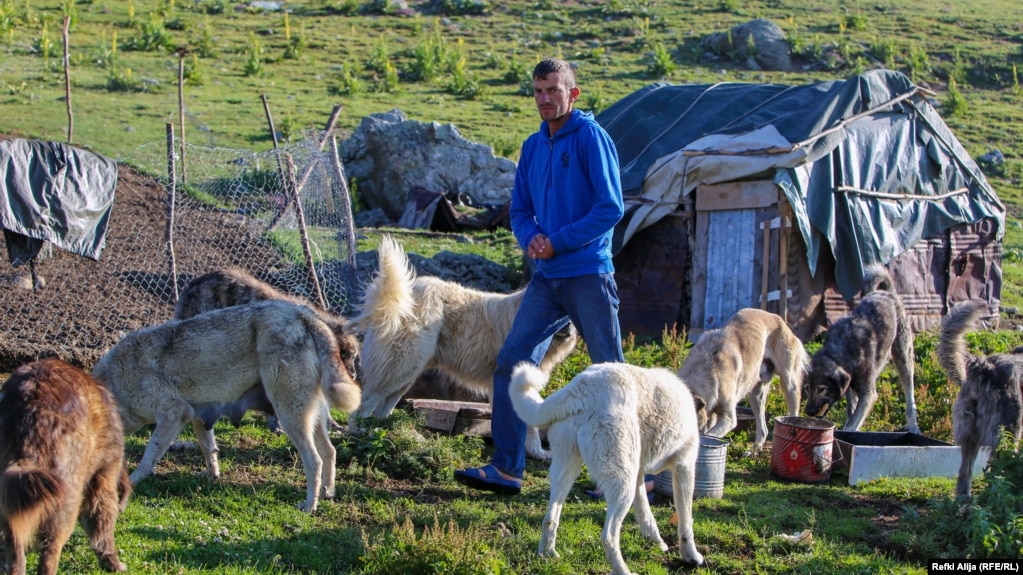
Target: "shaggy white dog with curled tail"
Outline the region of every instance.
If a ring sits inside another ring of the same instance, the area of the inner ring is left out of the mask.
[[[545,400],[539,395],[548,382],[548,375],[529,362],[523,362],[514,368],[510,392],[515,411],[528,426],[547,427],[552,459],[549,471],[551,492],[539,547],[539,555],[557,555],[555,545],[562,507],[584,463],[606,499],[607,514],[601,537],[606,556],[615,575],[626,575],[630,573],[621,554],[619,541],[622,523],[631,503],[642,535],[652,540],[665,552],[669,548],[660,535],[646,496],[643,475],[671,469],[674,501],[678,516],[679,547],[685,561],[700,566],[705,561],[695,546],[691,511],[699,444],[696,406],[688,387],[673,373],[665,369],[639,367],[621,363],[592,364]]]

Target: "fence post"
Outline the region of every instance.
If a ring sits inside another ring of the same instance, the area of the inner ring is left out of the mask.
[[[169,121],[166,126],[168,173],[167,225],[165,231],[165,242],[169,265],[169,274],[174,302],[177,302],[179,296],[174,248],[173,232],[175,217],[176,182],[175,159],[175,147],[174,126]]]
[[[332,167],[333,174],[341,193],[341,207],[343,219],[347,225],[347,230],[339,230],[338,235],[344,233],[347,240],[347,265],[350,273],[345,279],[346,301],[353,299],[357,276],[356,249],[354,218],[352,212],[352,202],[344,171],[343,165],[340,158],[336,137],[330,136],[329,141],[330,162]]]
[[[187,53],[187,49],[181,48],[176,52],[179,59],[178,74],[178,91],[179,121],[180,137],[181,179],[182,183],[187,183],[186,148],[183,88],[184,84],[184,58]]]
[[[309,276],[309,280],[320,306],[324,310],[329,310],[318,280],[311,250],[308,234],[305,224],[303,210],[300,202],[296,195],[293,199],[295,206],[297,220],[300,233],[301,244],[306,261],[307,271]],[[295,168],[291,154],[285,154],[288,177],[293,190],[295,172]]]
[[[63,24],[63,63],[65,79],[65,91],[66,107],[68,119],[68,144],[73,143],[73,128],[74,126],[71,99],[70,66],[69,57],[69,32],[70,16],[65,16]]]

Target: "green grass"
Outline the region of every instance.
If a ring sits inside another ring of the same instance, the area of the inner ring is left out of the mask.
[[[558,538],[559,558],[535,556],[548,497],[547,466],[529,460],[523,494],[510,498],[467,490],[451,479],[452,470],[488,459],[491,447],[477,437],[436,435],[407,413],[399,411],[382,421],[365,421],[366,434],[333,436],[338,450],[337,495],[311,516],[296,509],[304,498],[305,482],[300,460],[286,438],[269,433],[261,416],[249,414],[237,429],[222,420],[216,427],[223,476],[216,482],[200,474],[203,464],[198,450],[171,451],[135,491],[117,526],[118,550],[132,573],[316,574],[487,573],[603,573],[608,569],[600,542],[605,506],[582,493],[593,485],[584,469],[567,501]],[[730,435],[723,498],[695,500],[694,527],[697,546],[710,563],[693,573],[924,573],[928,559],[985,556],[985,543],[1018,539],[1010,517],[1023,511],[1023,500],[1012,483],[1018,480],[1023,458],[1003,448],[999,470],[976,479],[974,493],[980,504],[962,512],[950,497],[955,480],[944,478],[910,479],[886,478],[852,487],[837,473],[824,483],[808,484],[776,479],[769,473],[770,451],[750,457],[752,431]],[[941,387],[919,401],[924,434],[949,441],[948,418],[926,415],[948,408],[949,387],[935,366],[933,333],[917,337],[917,363],[922,387]],[[633,572],[659,574],[676,573],[683,568],[675,547],[665,555],[641,538],[631,514],[623,525],[622,551]],[[665,344],[626,344],[627,360],[640,365],[673,365],[688,353],[681,334],[666,334]],[[880,399],[865,429],[894,430],[903,424],[902,402],[889,368],[880,382]],[[61,573],[101,573],[78,528],[63,555]],[[1004,351],[1023,342],[1021,333],[996,332],[969,335],[969,349],[980,354]],[[582,344],[555,373],[548,391],[561,387],[589,361]],[[670,498],[657,496],[653,510],[667,544],[677,545]],[[149,436],[145,430],[127,438],[128,466],[137,464]],[[787,544],[779,536],[809,529],[814,537],[809,546]],[[773,392],[768,405],[768,417],[785,414],[781,393]],[[993,525],[1002,529],[978,540]],[[194,440],[187,429],[181,439]]]

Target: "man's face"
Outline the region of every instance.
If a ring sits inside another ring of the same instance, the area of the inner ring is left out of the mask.
[[[560,73],[551,73],[544,79],[533,79],[534,96],[541,119],[548,122],[556,122],[565,117],[572,109],[572,105],[579,92],[578,86],[567,90],[562,83]]]

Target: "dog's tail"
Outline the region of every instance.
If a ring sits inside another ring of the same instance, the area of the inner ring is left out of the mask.
[[[987,305],[984,301],[972,300],[955,307],[943,320],[938,349],[938,356],[939,364],[946,372],[950,380],[957,385],[962,386],[966,378],[968,360],[971,356],[966,349],[965,333],[975,328],[980,317],[987,310]]]
[[[545,427],[567,418],[581,410],[582,406],[578,404],[570,394],[562,393],[565,389],[559,390],[545,400],[539,395],[548,382],[548,375],[533,363],[526,361],[518,364],[513,370],[509,391],[514,410],[519,417],[528,425],[539,428]]]
[[[131,495],[133,491],[133,486],[130,480],[127,470],[126,461],[122,466],[119,478],[118,486],[119,498],[119,511],[123,513],[127,507]]]
[[[27,540],[28,535],[35,532],[43,513],[49,505],[63,499],[65,492],[64,484],[58,476],[47,469],[25,466],[15,463],[7,468],[0,476],[0,510],[8,520],[13,534],[20,540]]]
[[[319,381],[322,391],[332,406],[348,413],[354,412],[359,406],[361,402],[361,389],[357,384],[342,359],[338,344],[330,327],[311,310],[302,315],[309,332],[312,336],[319,360]]]
[[[415,278],[415,271],[399,243],[389,235],[383,235],[378,253],[379,269],[366,291],[350,326],[355,333],[364,334],[371,329],[376,330],[386,340],[392,335],[400,331],[407,320],[414,317],[415,307],[415,299],[413,293],[413,282]]]
[[[876,264],[867,267],[864,271],[864,275],[861,284],[861,296],[876,291],[895,291],[895,286],[891,274],[885,267]]]

